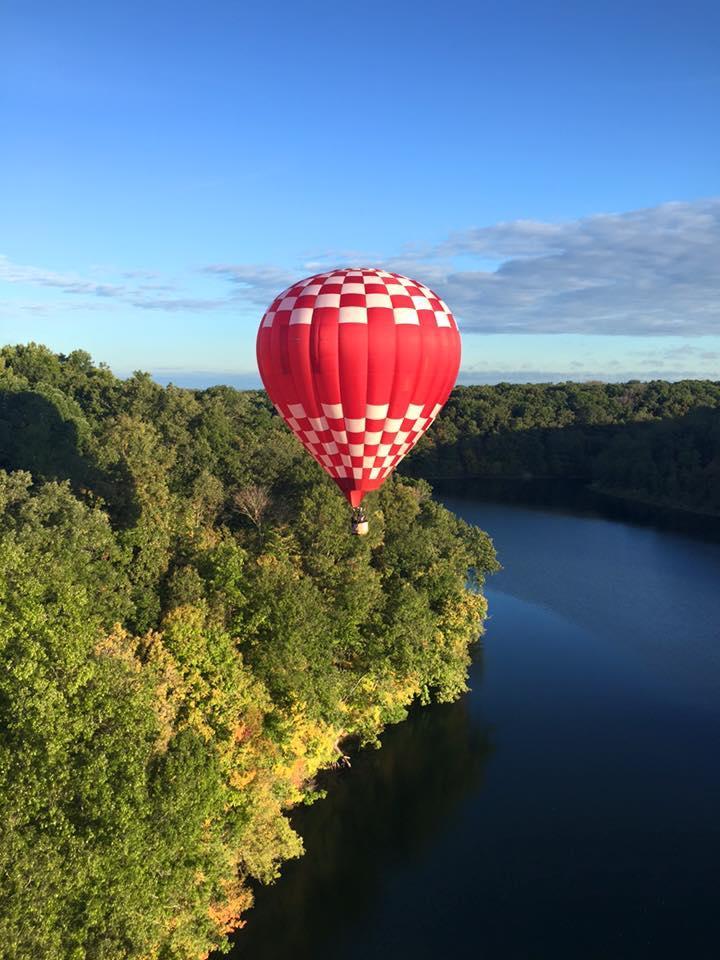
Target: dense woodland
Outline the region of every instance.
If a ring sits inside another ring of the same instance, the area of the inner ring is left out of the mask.
[[[37,345],[0,350],[0,870],[2,881],[0,944],[7,960],[128,960],[193,960],[220,946],[251,902],[251,881],[271,881],[283,860],[301,854],[302,842],[288,824],[287,810],[316,796],[315,773],[337,762],[348,737],[369,745],[416,700],[452,700],[465,689],[469,650],[480,631],[486,605],[477,585],[497,565],[490,540],[432,501],[425,481],[395,479],[367,500],[372,532],[365,540],[349,536],[347,503],[274,414],[263,393],[218,387],[200,392],[156,385],[145,373],[120,380],[81,351],[60,357]]]
[[[445,411],[402,468],[417,478],[395,478],[367,500],[372,532],[365,540],[349,536],[347,504],[275,415],[264,393],[217,387],[202,391],[159,386],[145,373],[121,380],[81,351],[63,357],[33,344],[0,350],[0,864],[3,895],[0,937],[7,958],[194,960],[221,946],[252,902],[251,881],[272,881],[284,859],[301,854],[302,842],[289,825],[286,811],[319,795],[313,781],[319,770],[337,763],[348,737],[369,745],[416,700],[452,700],[464,690],[470,651],[487,609],[478,585],[497,566],[491,542],[434,502],[424,477],[579,477],[611,491],[708,512],[720,512],[720,382],[530,385],[456,388]]]
[[[403,466],[405,472],[434,479],[453,477],[553,478],[586,480],[600,490],[664,505],[720,515],[720,382],[687,380],[673,383],[662,381],[620,383],[502,384],[494,386],[457,387],[430,433],[425,436]]]

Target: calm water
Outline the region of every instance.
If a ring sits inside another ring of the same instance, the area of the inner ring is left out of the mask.
[[[472,692],[457,704],[420,710],[383,737],[384,748],[355,756],[352,770],[331,777],[328,798],[293,817],[308,847],[305,858],[286,865],[280,882],[258,892],[257,903],[233,950],[235,960],[346,960],[477,957],[489,960],[639,960],[643,958],[715,958],[720,955],[720,544],[590,515],[446,497],[447,506],[492,534],[505,569],[487,587],[492,617],[471,677]]]

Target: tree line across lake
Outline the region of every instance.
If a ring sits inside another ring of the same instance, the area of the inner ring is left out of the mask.
[[[432,479],[474,477],[582,479],[603,491],[662,505],[720,515],[720,382],[687,380],[675,382],[520,384],[457,387],[433,427],[406,462],[405,472]]]
[[[143,373],[122,381],[81,351],[63,357],[36,345],[0,350],[0,870],[1,879],[0,944],[7,960],[194,960],[220,947],[252,902],[251,882],[274,879],[283,860],[301,854],[302,844],[285,815],[292,806],[315,799],[314,774],[339,760],[346,737],[372,745],[386,724],[401,720],[412,700],[453,700],[465,689],[471,645],[480,633],[487,606],[477,587],[497,563],[489,539],[435,503],[424,481],[396,478],[367,500],[372,532],[366,539],[349,536],[349,508],[335,487],[291,436],[260,391],[163,389]]]

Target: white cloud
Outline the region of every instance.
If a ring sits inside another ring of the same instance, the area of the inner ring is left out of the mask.
[[[720,334],[720,199],[687,203],[672,203],[622,214],[603,214],[561,224],[518,221],[459,232],[431,251],[427,259],[429,279],[462,320],[464,331],[488,332],[701,335]],[[501,261],[496,270],[453,270],[452,260],[458,257]],[[415,271],[421,272],[421,263],[414,263]]]
[[[567,369],[551,370],[526,366],[514,369],[488,367],[481,370],[461,369],[458,379],[459,384],[494,384],[503,382],[518,383],[560,383],[569,381],[578,382],[600,381],[622,383],[632,380],[648,381],[657,379],[675,381],[689,379],[705,379],[704,375],[693,369],[686,369],[675,367],[667,367],[661,363],[642,365],[638,364],[632,367],[624,366],[617,361],[610,361],[600,368],[579,367],[575,364],[570,364]]]
[[[227,277],[236,287],[235,296],[263,306],[299,276],[343,264],[375,264],[422,279],[444,297],[460,320],[465,333],[556,333],[696,336],[720,333],[720,198],[693,202],[675,202],[624,213],[600,214],[562,223],[517,220],[452,233],[447,240],[432,247],[416,247],[382,258],[355,253],[327,253],[293,271],[273,267],[241,265],[209,267],[205,270]]]
[[[140,309],[160,310],[169,312],[188,311],[200,312],[227,306],[231,299],[225,296],[217,297],[157,296],[178,289],[174,283],[120,283],[102,282],[33,266],[17,264],[0,255],[0,281],[13,284],[53,288],[64,294],[79,295],[93,298],[98,297],[118,301]],[[135,270],[122,273],[124,280],[141,280],[160,277],[157,273],[147,270]],[[84,300],[81,304],[82,309],[95,309],[92,301]],[[45,304],[44,309],[48,312],[52,311],[50,305]],[[22,310],[22,301],[14,309]]]
[[[119,296],[122,292],[122,286],[88,280],[32,266],[14,264],[5,257],[0,255],[0,279],[10,283],[28,284],[56,288],[65,293],[92,295],[106,297]]]
[[[266,306],[282,291],[302,276],[303,271],[285,269],[273,266],[251,265],[213,264],[202,269],[204,273],[218,276],[231,282],[234,286],[233,299],[244,300],[250,303]]]
[[[344,263],[377,264],[424,280],[447,300],[466,333],[555,333],[695,336],[720,334],[720,198],[693,202],[676,202],[624,213],[600,214],[562,223],[519,220],[463,230],[432,247],[417,246],[383,258],[356,253],[327,254],[291,268],[270,265],[216,264],[203,267],[196,276],[214,277],[231,285],[216,296],[188,295],[150,268],[120,273],[120,282],[95,280],[12,263],[0,256],[0,278],[13,283],[47,287],[78,297],[112,299],[145,310],[194,312],[244,306],[260,312],[277,294],[299,277]]]

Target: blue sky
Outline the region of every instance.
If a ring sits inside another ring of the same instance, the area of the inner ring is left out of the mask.
[[[126,1],[121,4],[4,0],[0,19],[0,342],[39,341],[64,352],[81,346],[122,374],[141,367],[179,383],[254,382],[254,334],[265,304],[293,278],[337,265],[384,265],[426,281],[454,308],[464,334],[464,380],[720,376],[720,129],[720,7],[714,2],[449,2],[279,3]]]

